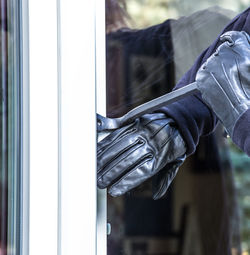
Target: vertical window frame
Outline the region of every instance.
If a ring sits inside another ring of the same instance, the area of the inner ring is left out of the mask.
[[[96,90],[96,81],[95,14],[95,1],[88,2],[87,11],[85,2],[77,0],[68,1],[64,0],[58,0],[58,20],[59,74],[59,164],[59,206],[58,251],[58,255],[85,254],[96,254],[96,116],[95,112],[96,104],[95,96]]]
[[[33,254],[40,255],[44,254],[51,255],[57,254],[57,230],[58,208],[58,106],[57,67],[57,2],[47,0],[40,2],[33,0],[29,0],[29,77],[30,81],[29,88],[29,172],[29,254]]]

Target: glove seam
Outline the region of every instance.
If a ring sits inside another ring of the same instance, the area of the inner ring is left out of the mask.
[[[111,162],[115,160],[122,155],[122,154],[138,144],[140,144],[139,146],[134,148],[125,158],[121,158],[121,160],[119,160],[114,166],[113,165],[111,169],[119,163],[120,161],[125,159],[126,158],[132,153],[136,150],[141,147],[145,144],[145,140],[142,138],[140,139],[136,139],[134,143],[133,144],[129,144],[129,146],[128,146],[121,151],[116,156],[110,160],[100,169],[99,169],[97,173],[101,173],[99,172],[101,171],[107,167],[110,163]],[[109,170],[107,170],[102,174],[104,174]],[[138,143],[141,141],[142,139],[142,143]],[[99,181],[99,178],[98,179]]]
[[[165,123],[164,125],[159,127],[150,137],[151,139],[155,137],[158,133],[168,125],[169,125],[169,123]]]
[[[129,135],[134,132],[138,130],[135,128],[133,128],[129,130],[126,130],[126,132],[120,135],[119,135],[113,140],[111,145],[107,147],[102,151],[96,154],[98,154],[98,157],[102,156],[102,154],[104,154],[107,150],[112,148],[114,146],[118,144],[120,140],[124,138],[128,135]]]
[[[139,143],[140,139],[137,139],[135,143],[131,144],[127,147],[122,150],[119,154],[120,155],[115,155],[117,156],[111,159],[113,160],[111,160],[107,163],[106,163],[104,167],[97,171],[99,172],[96,173],[100,173],[100,171],[104,170],[110,163],[111,162],[117,159],[122,154],[126,151],[130,149],[132,147],[137,145],[138,144],[140,144],[140,146],[136,147],[127,155],[126,156],[125,158],[122,158],[117,162],[112,167],[107,169],[107,170],[102,173],[102,175],[97,179],[99,180],[108,172],[112,170],[115,167],[122,161],[124,160],[129,156],[136,150],[144,145],[145,143],[144,139],[142,139],[143,141],[143,143]],[[124,172],[126,172],[125,170]]]

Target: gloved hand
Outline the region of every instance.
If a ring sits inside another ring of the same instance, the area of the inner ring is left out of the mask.
[[[186,146],[173,120],[167,117],[162,113],[147,114],[136,119],[133,123],[118,129],[113,132],[98,144],[97,151],[97,184],[99,188],[109,188],[108,192],[113,196],[119,196],[136,187],[151,177],[157,174],[156,181],[156,189],[152,198],[157,199],[163,196],[177,172],[179,167],[185,159]],[[166,171],[159,171],[166,165]]]
[[[221,37],[221,39],[224,43],[218,47],[216,51],[202,66],[197,73],[196,78],[198,87],[201,92],[204,101],[213,111],[221,121],[226,129],[229,135],[233,137],[234,126],[241,115],[250,108],[250,36],[245,32],[230,31],[225,33]]]

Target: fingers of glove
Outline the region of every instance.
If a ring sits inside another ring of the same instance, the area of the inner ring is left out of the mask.
[[[141,146],[144,142],[140,137],[139,139],[136,135],[130,136],[110,144],[102,153],[98,153],[97,156],[97,169],[98,173],[103,170],[103,169],[115,164],[123,158],[127,156],[129,154],[135,149]]]
[[[156,200],[162,198],[166,193],[169,187],[176,175],[180,166],[182,165],[186,157],[185,154],[184,156],[177,158],[175,161],[168,164],[160,171],[154,176],[153,177],[152,181],[153,189],[153,199]]]
[[[113,184],[118,179],[122,179],[131,169],[135,169],[140,165],[150,158],[150,159],[153,157],[151,152],[147,146],[144,146],[145,142],[140,142],[131,149],[128,150],[118,157],[112,161],[97,173],[97,181],[98,187],[103,188],[108,187],[108,186]]]
[[[239,94],[235,93],[239,87],[240,80],[239,65],[239,60],[235,59],[237,58],[231,54],[225,54],[222,58],[218,56],[213,56],[208,59],[203,68],[198,71],[197,78],[198,84],[200,91],[204,93],[208,92],[210,95],[213,91],[217,94],[220,90],[223,95],[226,89],[226,92],[227,96],[236,98],[235,103],[239,104],[241,101],[239,97],[242,94],[238,93]],[[220,86],[223,84],[227,84],[227,86]],[[208,87],[206,87],[209,86],[209,90]]]
[[[115,130],[106,137],[101,141],[97,144],[97,156],[104,152],[115,143],[124,137],[130,134],[135,131],[135,127],[137,122],[136,120],[134,123],[127,125]]]
[[[242,58],[250,60],[249,59],[250,46],[249,42],[250,38],[248,34],[246,32],[242,31],[241,32],[237,31],[230,31],[225,33],[220,37],[220,38],[223,43],[219,46],[213,55],[209,58],[207,60],[203,65],[202,67],[203,69],[209,65],[210,64],[217,61],[219,59],[215,57],[217,57],[222,55],[223,54],[227,56],[227,58],[235,58],[236,54],[238,58]]]
[[[152,170],[153,168],[154,162],[154,158],[153,160],[152,155],[147,155],[139,165],[127,172],[124,176],[113,184],[108,190],[109,194],[116,197],[117,196],[123,195],[125,193],[138,186],[145,181],[155,174]]]
[[[250,36],[244,31],[229,31],[220,36],[221,41],[223,42],[227,42],[229,46],[235,45],[235,43],[240,44],[241,44],[241,41],[247,41],[249,45],[250,43]]]
[[[199,72],[205,72],[218,71],[218,61],[221,61],[222,54],[225,60],[225,54],[226,56],[226,58],[231,57],[232,57],[232,49],[230,49],[230,46],[225,42],[219,46],[216,50],[204,63],[199,70],[201,71]],[[229,50],[231,53],[231,54],[229,53],[228,55]]]
[[[146,180],[155,174],[165,165],[173,160],[176,164],[181,163],[185,160],[179,157],[182,156],[186,153],[186,148],[185,143],[180,134],[178,130],[173,127],[171,127],[172,134],[170,139],[166,142],[165,146],[157,155],[153,160],[150,160],[151,155],[148,154],[144,156],[145,163],[141,162],[137,167],[135,167],[129,171],[113,184],[109,191],[110,195],[116,196],[121,195],[139,185]]]
[[[238,33],[240,32],[232,31],[228,31],[226,32],[220,36],[220,40],[223,42],[225,42],[228,46],[232,46],[236,43],[235,42],[238,38]]]
[[[231,31],[226,33],[221,36],[221,41],[222,39],[223,43],[216,51],[219,55],[220,54],[224,53],[228,55],[229,58],[236,58],[241,60],[238,62],[243,62],[245,66],[245,63],[250,61],[249,59],[250,53],[250,38],[248,34],[246,32],[242,31],[241,32],[237,31]]]
[[[246,70],[247,66],[246,62],[242,61],[239,55],[235,54],[231,51],[229,55],[227,51],[223,53],[223,57],[217,56],[210,57],[204,67],[198,72],[197,77],[198,85],[203,97],[208,105],[211,107],[216,103],[217,107],[221,109],[225,103],[225,98],[234,99],[228,102],[233,106],[228,105],[228,107],[235,108],[236,111],[237,106],[241,104],[246,97],[248,97],[248,86],[242,85],[248,83],[249,72]],[[214,101],[214,97],[219,99],[215,101],[217,102],[210,102],[210,98]]]

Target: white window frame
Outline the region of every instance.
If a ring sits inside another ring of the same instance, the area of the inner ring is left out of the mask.
[[[99,114],[106,116],[106,37],[105,14],[105,0],[96,0],[96,5],[95,9],[96,15],[95,14],[96,20],[96,109]],[[106,190],[101,190],[99,189],[97,194],[98,196],[98,200],[97,209],[98,213],[97,218],[97,255],[106,255],[107,253],[107,194]]]
[[[29,78],[30,82],[29,93],[29,150],[30,154],[29,163],[30,170],[29,181],[30,185],[29,192],[29,225],[29,244],[25,251],[29,250],[29,254],[46,255],[96,254],[96,117],[95,87],[96,83],[95,12],[95,1],[86,2],[81,0],[45,0],[41,2],[29,0]]]
[[[96,254],[96,138],[95,89],[96,81],[95,38],[95,1],[69,0],[60,0],[58,8],[60,20],[59,22],[59,44],[60,48],[59,53],[60,58],[59,77],[59,103],[60,107],[59,114],[60,131],[59,182],[59,211],[61,211],[59,219],[59,255],[86,254]]]
[[[30,155],[30,186],[29,193],[30,197],[29,220],[29,254],[34,254],[39,255],[46,254],[51,255],[57,254],[57,231],[58,209],[58,97],[57,74],[57,4],[55,0],[47,0],[41,1],[29,0],[29,77],[30,81],[29,92],[29,118],[30,122],[29,129],[30,133],[29,137]]]

